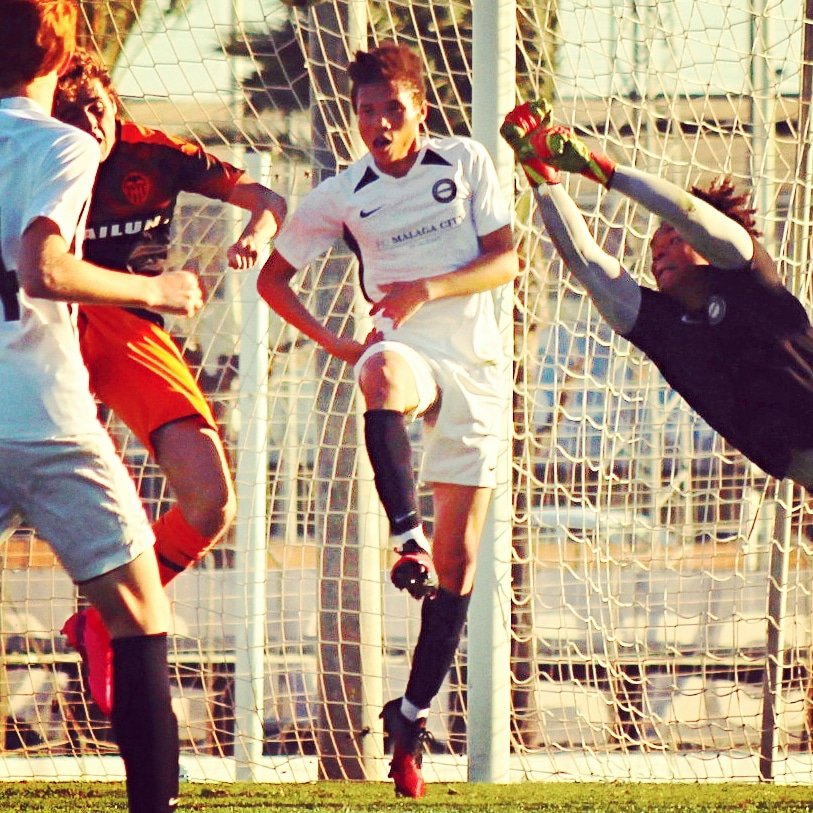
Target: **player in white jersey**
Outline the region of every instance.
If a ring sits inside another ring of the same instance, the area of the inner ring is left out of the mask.
[[[499,423],[509,397],[504,384],[505,359],[495,317],[492,290],[513,280],[518,272],[508,208],[499,190],[494,166],[483,146],[466,138],[424,139],[420,132],[427,113],[425,82],[420,58],[404,46],[384,43],[369,53],[358,51],[349,69],[360,134],[369,152],[339,175],[320,184],[304,199],[277,238],[274,252],[260,273],[257,289],[275,311],[333,355],[354,365],[365,404],[365,442],[373,469],[376,486],[401,555],[392,570],[392,582],[423,600],[421,628],[404,697],[386,704],[381,717],[394,750],[390,773],[398,794],[419,797],[426,791],[421,772],[421,753],[429,707],[448,672],[461,637],[474,578],[477,551],[495,478]],[[364,343],[333,334],[309,313],[290,286],[295,273],[342,237],[358,257],[361,288],[370,303],[375,327]],[[421,527],[405,421],[423,416],[426,441],[421,476],[433,489],[435,516],[432,552]]]
[[[132,813],[163,813],[176,807],[178,784],[178,727],[170,705],[166,636],[169,610],[152,552],[153,536],[134,487],[97,417],[81,355],[70,302],[108,303],[143,307],[190,316],[202,306],[202,295],[195,275],[184,272],[165,273],[151,279],[112,272],[83,262],[78,254],[86,207],[101,154],[95,139],[49,117],[57,80],[74,48],[78,9],[76,0],[5,0],[0,10],[0,315],[0,539],[13,529],[21,516],[47,540],[84,595],[98,608],[113,638],[113,667],[116,683],[112,723],[127,775],[129,808]]]

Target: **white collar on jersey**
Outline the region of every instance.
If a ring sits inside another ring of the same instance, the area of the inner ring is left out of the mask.
[[[41,113],[49,113],[39,103],[29,97],[19,96],[0,98],[0,109],[11,109],[34,110]]]

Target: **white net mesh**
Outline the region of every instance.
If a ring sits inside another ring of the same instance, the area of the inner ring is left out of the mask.
[[[647,360],[607,328],[555,257],[550,242],[535,221],[527,186],[517,175],[516,230],[525,272],[516,286],[513,445],[512,764],[524,778],[753,779],[767,746],[776,777],[810,782],[810,516],[804,492],[768,479],[716,436],[665,384]],[[174,689],[187,770],[195,778],[231,778],[231,758],[251,762],[251,775],[276,781],[382,775],[386,761],[375,735],[373,699],[401,694],[418,625],[418,606],[388,585],[386,545],[373,555],[373,583],[362,538],[375,538],[381,517],[367,502],[371,488],[360,448],[350,372],[272,317],[266,442],[270,476],[264,516],[264,648],[259,728],[246,725],[240,697],[257,576],[238,529],[198,567],[172,583]],[[724,172],[754,191],[761,228],[789,286],[810,307],[809,59],[802,2],[521,0],[517,4],[518,97],[551,96],[558,118],[619,160],[664,174],[683,186]],[[295,205],[315,181],[358,156],[345,67],[354,48],[393,36],[421,51],[429,70],[433,133],[471,132],[472,3],[449,0],[326,2],[292,10],[275,0],[84,1],[87,41],[107,59],[130,117],[192,139],[238,164],[255,152],[272,157],[266,182]],[[1,620],[5,733],[0,775],[42,776],[45,757],[114,753],[109,727],[87,697],[78,661],[56,631],[75,605],[75,593],[41,541],[22,531],[3,547]],[[171,325],[213,404],[237,471],[251,403],[240,382],[241,335],[254,299],[252,275],[226,272],[224,254],[237,225],[228,208],[186,195],[176,213],[174,258],[204,277],[212,299],[198,319]],[[646,245],[654,223],[635,206],[576,178],[569,184],[599,241],[643,281],[650,281]],[[425,761],[427,778],[465,779],[465,646],[429,720],[438,747]],[[341,246],[296,279],[304,301],[337,328],[358,331],[354,264]],[[113,418],[110,426],[154,517],[171,504],[159,468]],[[768,653],[768,607],[776,619],[781,669]],[[789,550],[787,577],[771,568],[771,552]],[[361,642],[384,641],[372,663]],[[96,776],[116,776],[116,768],[101,762]],[[51,760],[58,777],[77,771]],[[765,739],[765,698],[772,713]]]

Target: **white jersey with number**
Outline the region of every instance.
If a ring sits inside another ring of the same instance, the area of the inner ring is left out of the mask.
[[[38,216],[54,221],[66,243],[79,251],[86,213],[86,203],[91,192],[101,152],[92,137],[47,115],[35,102],[21,97],[0,100],[0,382],[0,438],[22,440],[47,439],[99,430],[95,404],[89,392],[88,375],[80,354],[74,315],[68,304],[30,297],[18,288],[16,271],[22,234]]]
[[[457,269],[480,255],[478,238],[510,224],[510,212],[501,192],[492,160],[482,145],[463,136],[424,140],[415,163],[405,177],[396,178],[379,171],[369,153],[333,178],[325,180],[304,198],[275,241],[275,248],[293,267],[301,268],[333,245],[341,237],[359,258],[360,283],[365,297],[373,304],[381,298],[381,283],[437,276]],[[502,342],[498,330],[492,293],[484,292],[427,302],[396,331],[384,317],[377,317],[376,326],[390,339],[402,341],[425,353],[441,354],[474,364],[494,362],[502,358]]]

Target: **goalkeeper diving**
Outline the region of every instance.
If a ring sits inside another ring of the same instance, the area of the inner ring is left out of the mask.
[[[616,162],[609,156],[591,148],[569,128],[554,123],[548,102],[541,100],[520,104],[505,117],[501,130],[531,184],[546,230],[566,266],[580,282],[607,323],[651,358],[669,384],[722,436],[766,472],[780,479],[786,476],[809,489],[813,483],[813,328],[802,304],[782,284],[775,263],[761,243],[748,193],[738,192],[729,178],[721,177],[687,191],[658,176]],[[580,174],[637,203],[661,219],[650,241],[651,270],[657,289],[639,285],[618,260],[599,247],[578,208],[561,182],[563,172]]]

